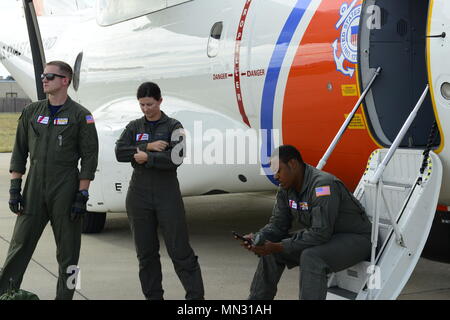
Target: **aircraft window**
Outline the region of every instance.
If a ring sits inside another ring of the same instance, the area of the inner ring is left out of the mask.
[[[77,91],[79,87],[80,81],[81,64],[82,64],[83,53],[81,52],[80,52],[77,57],[74,65],[73,84],[74,90]]]
[[[98,0],[96,8],[97,20],[98,25],[108,26],[145,15],[187,2],[194,1],[192,0],[126,0],[128,1],[120,0]]]
[[[450,83],[446,82],[444,82],[441,87],[441,93],[443,97],[447,100],[450,100]]]
[[[216,22],[211,29],[211,31],[208,43],[207,53],[210,58],[217,56],[217,55],[219,51],[219,45],[222,33],[223,27],[223,22]]]

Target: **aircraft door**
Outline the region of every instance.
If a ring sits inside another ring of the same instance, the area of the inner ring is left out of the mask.
[[[255,63],[259,58],[252,54],[253,44],[255,35],[254,28],[256,13],[261,1],[250,0],[235,1],[225,2],[222,10],[216,17],[210,31],[207,47],[207,55],[210,59],[212,78],[214,81],[214,88],[221,88],[228,94],[220,97],[224,100],[220,103],[227,107],[224,111],[234,117],[238,117],[245,125],[253,127],[258,124],[255,112],[255,100],[258,98],[253,95],[252,86],[252,82],[254,73],[251,72]]]
[[[255,111],[257,106],[256,104],[258,96],[252,89],[255,78],[250,75],[260,57],[256,56],[253,51],[255,42],[255,38],[258,38],[258,33],[255,29],[255,24],[260,1],[242,1],[240,5],[236,8],[237,12],[236,17],[239,17],[239,21],[235,21],[235,27],[231,33],[234,47],[233,54],[233,80],[236,99],[243,121],[248,125],[253,127],[257,124]]]
[[[430,2],[429,18],[427,33],[427,45],[428,73],[432,99],[435,110],[437,120],[442,137],[443,142],[440,148],[436,152],[439,154],[444,166],[444,172],[443,181],[449,181],[450,177],[449,169],[450,161],[450,149],[448,141],[450,140],[450,127],[446,124],[450,123],[450,61],[448,58],[450,54],[450,1],[446,0],[435,0]],[[443,182],[441,193],[440,203],[450,203],[450,184]]]

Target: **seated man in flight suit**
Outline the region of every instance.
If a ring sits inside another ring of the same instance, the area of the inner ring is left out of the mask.
[[[297,265],[301,268],[299,299],[324,300],[327,294],[327,274],[345,269],[369,257],[371,249],[371,224],[363,208],[359,202],[340,180],[330,174],[304,163],[298,150],[294,146],[284,145],[277,149],[271,159],[271,167],[280,186],[271,218],[268,224],[256,233],[244,236],[251,241],[241,243],[244,247],[261,257],[251,285],[249,299],[265,300],[275,298],[277,286],[285,267],[292,268]],[[288,234],[296,218],[304,228],[293,234]]]

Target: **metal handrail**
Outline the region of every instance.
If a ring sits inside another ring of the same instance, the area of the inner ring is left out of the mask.
[[[321,170],[326,164],[328,159],[334,150],[336,146],[342,137],[345,131],[352,120],[359,107],[366,96],[378,75],[381,73],[382,68],[378,67],[375,72],[371,80],[366,88],[359,98],[352,111],[346,119],[335,137],[324,155],[317,165],[317,169]]]
[[[427,95],[429,90],[429,86],[428,83],[424,91],[412,112],[410,114],[400,131],[382,162],[378,167],[373,177],[368,181],[372,184],[377,184],[383,173],[387,165],[393,156],[410,127],[415,118]]]

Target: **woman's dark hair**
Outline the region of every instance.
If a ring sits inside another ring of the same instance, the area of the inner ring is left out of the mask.
[[[148,97],[151,97],[158,101],[161,99],[161,91],[159,87],[156,83],[150,82],[145,82],[140,85],[137,91],[137,99]]]

